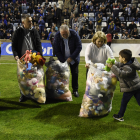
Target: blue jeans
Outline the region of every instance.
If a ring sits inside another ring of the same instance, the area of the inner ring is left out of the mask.
[[[127,104],[132,97],[133,95],[135,97],[139,106],[140,106],[140,89],[130,92],[124,92],[123,95],[121,103],[121,107],[119,113],[118,112],[119,117],[123,117],[127,106]]]

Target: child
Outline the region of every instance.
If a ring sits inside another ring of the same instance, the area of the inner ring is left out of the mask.
[[[132,97],[134,96],[136,99],[139,105],[140,105],[140,79],[136,71],[136,70],[140,70],[140,64],[137,60],[136,58],[132,58],[132,52],[130,50],[126,49],[119,51],[119,61],[121,62],[117,62],[113,65],[111,64],[110,66],[108,63],[108,67],[110,67],[113,73],[118,77],[120,84],[120,91],[123,92],[123,98],[122,98],[120,110],[118,114],[114,114],[113,117],[115,119],[119,121],[124,121],[123,117],[126,109],[127,104]]]

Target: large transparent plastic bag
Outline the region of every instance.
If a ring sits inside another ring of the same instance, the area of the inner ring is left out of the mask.
[[[72,101],[72,97],[71,92],[69,89],[69,85],[70,71],[69,67],[67,62],[63,63],[62,64],[59,60],[55,60],[51,59],[53,60],[49,59],[51,60],[46,64],[47,68],[46,73],[46,89],[47,97],[50,98],[58,99],[68,101]]]
[[[39,65],[35,66],[34,66],[30,63],[29,62],[27,67],[27,64],[23,64],[18,58],[17,63],[17,76],[20,89],[22,94],[27,97],[30,98],[31,98],[40,103],[45,103],[46,101],[46,96],[44,80],[44,74],[43,67]]]
[[[98,69],[91,65],[88,72],[86,84],[85,94],[84,94],[82,102],[79,116],[81,117],[85,117],[102,116],[107,114],[111,111],[112,107],[113,91],[115,90],[117,82],[117,78],[115,76],[112,72],[103,71],[99,69]]]

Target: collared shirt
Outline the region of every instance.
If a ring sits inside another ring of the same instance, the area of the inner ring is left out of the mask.
[[[31,37],[29,30],[25,29],[25,32],[26,36],[25,34],[22,46],[22,54],[20,55],[24,55],[26,52],[26,50],[33,50],[34,47],[32,42]]]
[[[66,60],[68,57],[69,59],[70,53],[68,42],[68,39],[63,38],[63,39],[65,46],[65,56]],[[70,62],[71,64],[72,65],[76,62],[73,60]]]

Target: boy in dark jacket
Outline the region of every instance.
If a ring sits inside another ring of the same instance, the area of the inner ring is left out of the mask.
[[[140,70],[140,64],[137,60],[136,58],[132,58],[132,52],[130,50],[126,49],[119,51],[119,61],[121,62],[116,62],[114,65],[110,64],[107,66],[110,67],[113,73],[118,77],[120,84],[120,91],[123,92],[123,98],[122,98],[120,110],[118,114],[115,114],[113,115],[114,119],[118,120],[119,121],[124,121],[123,117],[126,109],[127,104],[132,97],[134,96],[136,99],[140,107],[140,79],[136,71],[136,70]]]

